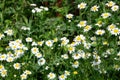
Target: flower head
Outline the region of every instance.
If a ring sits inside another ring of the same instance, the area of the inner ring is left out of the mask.
[[[21,67],[20,63],[14,63],[13,67],[18,70],[18,69],[22,68]]]
[[[98,11],[99,6],[95,5],[92,7],[91,6],[91,11],[95,12]]]
[[[87,4],[83,2],[79,4],[78,5],[79,10],[80,9],[84,9],[85,8]]]
[[[57,76],[53,73],[51,71],[47,76],[48,78],[52,80],[53,79]]]
[[[87,22],[88,21],[80,21],[77,26],[81,28],[82,27],[86,26]]]
[[[97,30],[95,33],[98,35],[103,35],[105,32],[105,30]]]
[[[53,41],[51,40],[47,40],[49,41],[45,41],[47,42],[45,43],[48,47],[52,47],[53,45]]]
[[[111,14],[109,13],[102,13],[102,15],[101,16],[105,19],[111,16]]]
[[[9,36],[12,36],[13,34],[13,30],[11,29],[9,29],[4,32],[5,33]]]
[[[39,66],[40,65],[44,65],[46,61],[44,58],[40,58],[38,61]]]
[[[107,1],[109,2],[105,4],[109,7],[115,6],[114,5],[116,4],[112,1]]]
[[[67,13],[66,18],[71,19],[73,18],[73,14],[68,14]]]
[[[117,5],[115,5],[111,7],[111,10],[114,11],[114,12],[119,10],[119,6]]]

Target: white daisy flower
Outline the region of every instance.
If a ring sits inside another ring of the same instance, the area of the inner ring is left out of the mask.
[[[32,53],[34,54],[39,53],[39,49],[37,47],[33,47],[31,50]]]
[[[50,80],[55,79],[56,76],[55,73],[50,72],[47,76]]]
[[[116,36],[120,34],[120,29],[116,28],[114,28],[111,32],[112,34]]]
[[[115,27],[116,29],[116,25],[115,24],[111,24],[112,25],[108,25],[107,29],[110,31],[112,31]]]
[[[111,1],[107,1],[109,2],[105,4],[109,7],[111,7],[115,5],[115,2]]]
[[[14,63],[13,67],[18,70],[19,69],[21,68],[21,64],[19,63]]]
[[[95,33],[98,35],[103,35],[105,32],[105,30],[97,30]]]
[[[20,74],[21,80],[23,80],[27,79],[27,74],[22,74],[21,76]]]
[[[68,56],[68,54],[64,54],[60,56],[63,58],[66,59],[70,58]]]
[[[83,2],[79,4],[78,5],[78,9],[82,9],[86,8],[86,6],[87,4]]]
[[[101,16],[105,19],[111,16],[111,13],[102,13]]]
[[[59,79],[60,80],[64,80],[68,77],[67,76],[63,74],[58,77]]]
[[[72,65],[73,68],[78,68],[79,66],[79,62],[77,61],[75,61]]]
[[[92,29],[91,25],[86,25],[84,28],[84,32],[87,32]]]
[[[8,76],[7,75],[7,70],[3,69],[5,70],[3,70],[0,72],[2,77]]]
[[[91,6],[91,11],[95,12],[98,11],[99,6],[95,5],[92,7]]]
[[[41,58],[42,56],[42,54],[41,53],[37,53],[34,55],[38,58]]]
[[[114,12],[119,10],[119,6],[117,5],[115,5],[111,7],[111,10],[114,11]]]
[[[71,19],[73,18],[73,14],[70,14],[70,13],[66,15],[66,18]]]
[[[77,60],[81,58],[81,54],[79,53],[75,53],[71,56],[75,59],[73,60]]]
[[[45,64],[46,60],[44,58],[40,58],[38,61],[38,64],[41,66]]]
[[[48,47],[52,47],[53,45],[53,41],[51,40],[47,40],[49,41],[45,41],[47,42],[45,43]]]
[[[26,38],[26,42],[32,42],[32,38],[28,37]]]
[[[85,27],[87,25],[87,21],[80,21],[77,26],[81,28],[81,27]]]
[[[13,34],[13,30],[11,29],[9,29],[3,32],[5,33],[9,36],[12,36]]]

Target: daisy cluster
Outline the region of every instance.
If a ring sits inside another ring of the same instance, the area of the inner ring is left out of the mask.
[[[79,20],[75,20],[75,23],[73,19],[77,16],[71,13],[65,14],[64,16],[68,21],[67,25],[71,25],[73,23],[76,30],[76,32],[72,37],[66,36],[58,37],[60,36],[55,36],[49,39],[42,38],[44,39],[34,39],[36,38],[32,36],[37,34],[32,34],[32,30],[31,27],[23,26],[19,29],[26,31],[27,32],[31,31],[31,34],[19,39],[10,39],[5,47],[5,49],[0,49],[0,62],[1,60],[0,67],[0,72],[1,78],[7,78],[11,73],[12,78],[23,80],[26,80],[33,77],[38,75],[39,73],[42,74],[44,78],[42,79],[47,80],[74,80],[74,76],[79,76],[80,73],[84,73],[86,70],[95,71],[99,73],[100,74],[105,74],[109,73],[109,65],[108,67],[109,63],[112,70],[119,71],[120,69],[120,63],[116,63],[120,61],[120,52],[119,48],[120,44],[120,27],[119,22],[114,22],[110,21],[112,17],[112,13],[116,13],[119,11],[119,7],[116,2],[111,1],[109,1],[105,3],[104,4],[106,11],[104,11],[98,15],[98,19],[92,22],[88,20],[81,18]],[[88,3],[82,2],[76,6],[77,10],[78,8],[81,13],[80,14],[88,9],[94,14],[98,13],[100,9],[102,9],[100,5],[96,5],[89,6]],[[0,36],[0,42],[4,41],[5,38],[10,37],[10,38],[14,37],[15,32],[14,29],[7,29],[2,33],[1,31]],[[48,11],[49,9],[48,8],[43,6],[37,7],[36,6],[38,5],[34,4],[29,5],[34,8],[31,10],[33,14],[39,13],[43,11]],[[56,26],[56,35],[58,31],[59,33],[60,26],[59,26],[59,30]],[[113,60],[112,64],[110,64],[109,60]],[[11,71],[10,73],[10,69],[16,71]],[[41,75],[40,76],[39,78],[41,78]]]
[[[34,10],[33,8],[32,11],[32,13],[37,13],[35,12],[39,13],[43,11],[48,11],[49,10],[48,7],[40,6],[41,7],[36,7],[36,5],[37,4],[31,4],[31,6],[35,6]]]

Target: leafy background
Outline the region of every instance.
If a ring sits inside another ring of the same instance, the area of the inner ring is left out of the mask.
[[[98,21],[100,20],[104,22],[105,24],[103,27],[104,30],[108,24],[113,23],[119,23],[120,21],[120,11],[116,12],[118,13],[113,12],[105,7],[105,3],[109,0],[0,0],[0,32],[3,33],[6,29],[10,29],[14,30],[14,35],[12,36],[5,37],[4,39],[0,41],[0,52],[2,53],[6,53],[5,48],[8,45],[9,41],[19,39],[23,40],[23,42],[27,47],[31,48],[30,44],[25,43],[25,38],[30,36],[31,37],[36,41],[53,39],[57,37],[59,39],[64,36],[66,37],[72,42],[74,37],[82,33],[83,34],[85,35],[89,43],[89,38],[95,35],[94,33],[98,28],[94,25],[92,31],[85,33],[81,30],[80,31],[76,24],[81,20],[87,20],[89,24],[93,25],[94,24]],[[61,54],[68,53],[68,52],[65,47],[60,47],[57,45],[61,42],[59,41],[54,45],[52,50],[46,46],[39,47],[41,51],[46,59],[47,63],[50,68],[50,70],[46,71],[44,66],[40,66],[36,64],[36,57],[35,59],[33,55],[31,58],[27,58],[31,55],[31,53],[28,49],[28,52],[24,52],[27,53],[21,58],[16,60],[15,62],[19,62],[21,63],[25,61],[26,65],[18,72],[17,72],[9,65],[13,65],[14,62],[10,63],[2,62],[0,63],[5,65],[3,66],[7,66],[6,69],[9,69],[8,73],[9,73],[7,77],[4,79],[0,76],[1,80],[12,80],[13,78],[13,74],[17,74],[20,75],[24,69],[28,69],[32,71],[32,73],[27,80],[47,80],[47,79],[46,75],[51,71],[55,71],[53,72],[60,74],[65,70],[76,71],[78,71],[78,75],[75,75],[71,73],[71,76],[66,80],[78,80],[79,77],[79,80],[119,80],[120,74],[120,72],[113,69],[113,65],[115,64],[120,65],[119,61],[115,61],[114,58],[117,52],[119,51],[119,47],[116,42],[119,38],[111,35],[106,34],[102,37],[97,36],[97,45],[93,46],[90,50],[87,50],[92,53],[94,49],[98,49],[96,50],[98,51],[100,56],[102,56],[102,53],[106,51],[107,49],[111,48],[114,50],[112,55],[107,58],[102,57],[102,61],[101,68],[107,70],[107,74],[101,74],[92,67],[90,62],[93,58],[92,57],[86,60],[79,60],[80,64],[81,63],[79,68],[75,69],[71,67],[70,66],[70,62],[71,62],[75,61],[73,59],[69,59],[68,61],[61,59]],[[43,12],[39,14],[34,14],[30,11],[35,7],[33,7],[29,5],[33,3],[35,3],[38,7],[42,5],[43,6],[45,6],[49,8],[49,12]],[[109,19],[105,20],[100,17],[101,13],[103,13],[104,12],[109,12],[113,15]],[[84,9],[86,10],[79,10],[77,9],[77,5],[82,2],[85,2],[89,5]],[[95,5],[95,4],[100,6],[101,7],[99,11],[100,12],[94,13],[90,11],[91,6]],[[66,14],[70,13],[74,14],[74,16],[70,23],[68,21],[65,16]],[[31,31],[25,31],[21,30],[21,26],[25,26],[30,27]],[[109,42],[110,46],[102,46],[101,41],[106,40]],[[118,4],[120,4],[120,0],[112,0]],[[17,77],[13,80],[19,80],[19,77]],[[60,66],[57,66],[56,63],[60,63]],[[82,48],[80,45],[78,48]]]

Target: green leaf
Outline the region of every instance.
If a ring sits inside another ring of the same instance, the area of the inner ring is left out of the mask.
[[[96,47],[97,45],[96,41],[95,43],[94,41],[92,44],[93,47]]]
[[[4,48],[0,47],[0,51],[3,51],[3,49]]]

